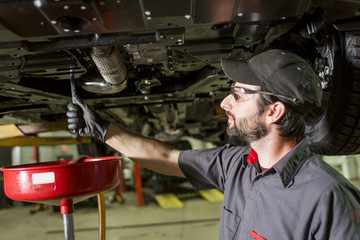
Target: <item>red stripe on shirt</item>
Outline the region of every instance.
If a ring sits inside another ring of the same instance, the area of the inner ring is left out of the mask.
[[[253,230],[252,229],[251,236],[252,237],[257,240],[267,240],[264,238]]]

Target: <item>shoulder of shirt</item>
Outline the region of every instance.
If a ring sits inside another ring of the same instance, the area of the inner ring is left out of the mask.
[[[308,160],[309,167],[315,169],[314,176],[315,176],[322,180],[321,182],[323,187],[322,188],[325,192],[329,192],[336,191],[336,189],[343,188],[353,189],[359,193],[360,195],[360,190],[355,187],[352,183],[330,165],[314,154]]]
[[[244,157],[244,156],[249,154],[252,148],[249,146],[242,146],[227,144],[225,145],[224,145],[221,151],[223,151],[223,156],[226,156],[227,161],[231,162],[231,166],[238,165],[236,164],[240,162],[238,161],[242,161],[241,165],[248,165],[247,160],[246,162],[247,157]]]
[[[217,151],[221,152],[225,152],[231,154],[233,153],[234,154],[242,155],[247,154],[251,151],[251,147],[249,146],[242,146],[236,145],[227,144],[220,146],[216,147],[203,149],[193,150],[181,150],[181,152],[188,152],[192,151],[196,152],[207,151],[213,151],[217,152]]]
[[[203,149],[193,150],[182,150],[181,149],[180,154],[187,153],[195,154],[203,152],[203,153],[207,153],[208,152],[214,154],[225,154],[228,156],[235,155],[238,157],[247,154],[251,151],[251,147],[249,146],[241,146],[228,144],[224,144],[226,145],[216,147]]]
[[[201,154],[209,155],[209,154],[214,157],[217,156],[221,157],[222,160],[228,161],[234,164],[239,161],[239,160],[244,159],[243,156],[249,154],[251,150],[251,146],[242,146],[227,144],[225,144],[225,145],[217,147],[207,149],[197,150],[184,150],[180,152],[180,159],[182,158],[183,154],[189,155],[188,154],[202,157],[203,155]]]
[[[231,154],[239,156],[239,157],[250,153],[251,149],[251,147],[249,146],[243,146],[227,144],[223,146],[223,151],[227,151],[229,155],[230,154]]]

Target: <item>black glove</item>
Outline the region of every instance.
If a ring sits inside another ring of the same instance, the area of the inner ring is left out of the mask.
[[[109,126],[109,122],[106,121],[99,117],[95,110],[87,104],[81,99],[77,97],[74,98],[75,104],[71,103],[67,105],[68,110],[66,114],[68,118],[68,127],[71,132],[83,137],[94,137],[98,139],[103,142],[104,142],[105,135]]]

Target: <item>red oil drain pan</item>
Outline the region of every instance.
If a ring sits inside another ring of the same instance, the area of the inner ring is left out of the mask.
[[[34,202],[60,206],[62,199],[72,199],[73,203],[76,203],[97,194],[117,186],[119,183],[120,176],[119,163],[120,157],[100,157],[94,158],[86,157],[82,157],[71,163],[72,160],[67,160],[30,164],[21,165],[6,167],[0,169],[4,174],[4,182],[5,194],[13,200]]]

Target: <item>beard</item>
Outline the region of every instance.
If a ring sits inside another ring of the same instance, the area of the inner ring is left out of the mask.
[[[234,120],[232,126],[228,125],[227,132],[230,138],[235,140],[242,141],[249,143],[256,141],[264,137],[268,134],[269,131],[266,126],[261,117],[262,113],[262,112],[258,111],[250,116],[247,116],[239,119],[235,119],[235,117],[229,113],[227,114],[230,115]]]

